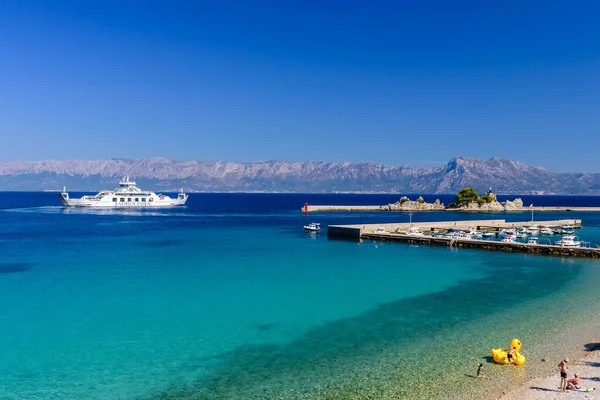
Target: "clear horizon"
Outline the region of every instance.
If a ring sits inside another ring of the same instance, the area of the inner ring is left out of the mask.
[[[600,124],[597,108],[600,85],[600,48],[596,44],[600,3],[556,1],[482,3],[473,1],[351,5],[343,2],[292,2],[256,1],[252,6],[234,1],[214,3],[107,1],[100,3],[72,1],[45,2],[8,0],[0,4],[0,50],[3,55],[0,77],[1,138],[0,161],[166,157],[179,160],[250,162],[269,160],[295,160],[373,162],[394,166],[442,166],[455,156],[511,159],[554,172],[600,172],[594,144]]]

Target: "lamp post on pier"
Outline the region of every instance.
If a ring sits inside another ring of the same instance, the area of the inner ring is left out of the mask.
[[[533,224],[534,220],[534,213],[533,204],[530,205],[531,213],[531,221]]]

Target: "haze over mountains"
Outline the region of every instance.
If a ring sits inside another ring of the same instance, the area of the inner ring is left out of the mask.
[[[405,193],[455,193],[465,187],[474,187],[482,193],[491,186],[496,193],[517,194],[561,194],[600,195],[600,173],[552,173],[543,168],[528,166],[518,161],[493,158],[486,160],[478,158],[455,157],[442,167],[389,166],[370,162],[361,163],[312,161],[300,162],[273,161],[245,163],[194,161],[179,161],[163,158],[137,159],[71,160],[49,160],[29,162],[0,162],[0,190],[60,190],[64,185],[71,191],[94,191],[116,187],[119,180],[126,175],[131,176],[141,187],[157,191],[175,191],[182,186],[186,191],[280,192],[320,193],[335,192]]]

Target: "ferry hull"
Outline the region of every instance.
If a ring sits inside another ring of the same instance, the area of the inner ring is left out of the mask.
[[[164,201],[157,200],[153,202],[134,202],[136,201],[128,202],[105,202],[77,199],[65,199],[62,195],[58,194],[59,197],[63,205],[69,207],[107,208],[154,208],[173,207],[186,205],[185,204],[187,200],[187,194],[184,200],[179,199]]]

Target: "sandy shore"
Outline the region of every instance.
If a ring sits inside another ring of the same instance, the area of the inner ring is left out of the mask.
[[[512,400],[521,399],[525,400],[582,399],[595,399],[600,398],[600,350],[597,348],[576,360],[571,360],[569,370],[569,379],[574,377],[574,373],[578,373],[582,379],[582,387],[589,388],[594,388],[595,390],[587,392],[582,392],[569,390],[565,393],[558,390],[560,382],[558,367],[553,375],[542,378],[538,378],[527,381],[500,397],[500,400]],[[546,361],[550,363],[558,365],[555,359],[554,361]]]

